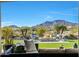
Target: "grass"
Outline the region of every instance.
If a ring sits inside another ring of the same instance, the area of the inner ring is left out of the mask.
[[[58,48],[62,45],[64,45],[65,48],[73,48],[74,43],[77,43],[77,45],[79,40],[69,40],[65,42],[60,43],[62,42],[60,42],[52,43],[54,42],[48,43],[49,42],[45,43],[41,43],[39,44],[39,48]]]
[[[24,43],[24,40],[14,40],[14,44],[23,43]]]
[[[57,42],[59,43],[41,43],[39,44],[39,48],[58,48],[62,45],[64,45],[65,48],[72,48],[73,44],[74,43],[67,43],[63,42],[65,43],[61,43]]]
[[[48,43],[49,42],[45,43],[39,43],[39,48],[58,48],[62,45],[64,45],[65,48],[73,48],[74,43],[76,43],[79,44],[78,41],[79,43],[79,40],[70,40],[66,41],[61,43],[61,42],[52,43],[54,42]],[[14,40],[14,42],[13,40],[14,44],[20,43],[24,43],[24,41],[22,40]],[[3,42],[4,45],[4,40],[2,40],[0,41]],[[0,50],[2,47],[3,46],[0,46]]]
[[[22,40],[13,40],[13,43],[16,44],[20,43],[24,43],[24,41]],[[4,43],[2,44],[5,44],[5,41],[3,40],[0,41]]]

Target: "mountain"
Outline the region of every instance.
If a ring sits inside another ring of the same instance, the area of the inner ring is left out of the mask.
[[[33,28],[38,27],[43,27],[50,28],[58,24],[59,25],[71,26],[75,26],[79,24],[75,23],[74,23],[63,20],[55,20],[53,21],[47,21],[38,25],[32,27],[35,27]]]
[[[43,23],[39,24],[35,26],[32,26],[32,28],[43,27],[47,29],[50,29],[56,25],[60,25],[71,26],[78,26],[79,24],[70,22],[69,21],[61,20],[56,20],[52,21],[47,21]],[[16,28],[20,28],[16,25],[11,25],[8,27]]]
[[[17,28],[19,27],[15,25],[11,25],[8,27]]]

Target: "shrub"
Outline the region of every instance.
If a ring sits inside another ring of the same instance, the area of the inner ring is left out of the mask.
[[[73,35],[71,33],[69,37],[72,39],[78,39]]]
[[[64,49],[64,45],[62,45],[58,48],[63,49]]]
[[[40,38],[36,37],[35,36],[35,40],[38,40]]]
[[[73,46],[74,48],[78,48],[78,46],[76,42]]]
[[[15,53],[26,53],[25,49],[24,51],[24,46],[17,46],[15,49]]]
[[[69,39],[77,39],[77,37],[71,34],[69,36],[65,36],[64,38]]]

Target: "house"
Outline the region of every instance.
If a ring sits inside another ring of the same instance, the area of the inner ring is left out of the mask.
[[[42,35],[44,35],[43,38],[52,38],[53,34],[53,31],[48,31],[50,32],[46,32]]]

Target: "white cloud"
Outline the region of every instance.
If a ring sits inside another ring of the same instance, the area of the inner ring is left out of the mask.
[[[43,19],[51,19],[53,17],[49,16],[47,16]]]

